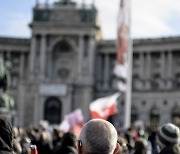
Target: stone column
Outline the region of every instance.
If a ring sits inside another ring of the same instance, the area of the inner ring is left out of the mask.
[[[161,76],[163,79],[166,78],[166,74],[165,71],[166,73],[165,68],[166,68],[165,65],[165,52],[161,51],[161,69],[160,67],[161,71]]]
[[[167,54],[167,64],[168,64],[166,68],[167,68],[166,72],[167,70],[167,79],[168,77],[167,87],[168,89],[172,88],[173,84],[172,80],[173,78],[173,72],[172,57],[172,50],[169,50]]]
[[[146,58],[145,56],[146,60],[145,65],[146,63],[145,68],[145,77],[146,81],[145,86],[147,90],[150,89],[151,85],[150,81],[151,75],[151,56],[150,52],[146,52],[146,56],[145,54]]]
[[[92,78],[93,78],[94,66],[94,58],[95,58],[94,54],[95,50],[94,52],[95,48],[95,42],[93,37],[91,36],[89,39],[88,48],[89,46],[88,52],[89,58],[88,56],[89,60],[89,74],[91,77]]]
[[[165,71],[169,72],[167,74],[168,78],[172,78],[173,76],[172,62],[172,52],[170,49],[170,52],[169,50],[167,55],[168,57],[167,56],[168,61],[167,59],[168,63],[167,70]]]
[[[43,35],[41,35],[40,48],[40,78],[43,79],[44,79],[45,73],[45,66],[46,52],[46,37],[43,33]]]
[[[80,76],[81,76],[82,70],[83,56],[84,48],[84,44],[83,35],[80,35],[79,38],[78,42],[79,46],[78,44],[79,48],[78,50],[79,54],[79,62],[78,71]]]
[[[37,51],[36,50],[36,41],[37,43],[36,37],[37,36],[33,35],[31,41],[30,56],[29,64],[30,68],[30,74],[32,75],[34,72],[35,67],[34,69],[35,66],[35,57],[36,59],[35,55]]]
[[[102,85],[103,76],[102,65],[103,65],[102,62],[102,56],[100,55],[98,55],[97,60],[97,65],[95,69],[97,69],[96,74],[97,72],[97,81],[98,79],[97,83],[99,86],[97,87],[101,87]]]
[[[54,76],[53,77],[54,73],[54,72],[52,68],[55,66],[53,66],[54,64],[53,59],[54,61],[53,56],[53,51],[54,53],[53,48],[50,48],[46,47],[48,48],[47,51],[47,59],[46,57],[48,64],[47,62],[48,66],[46,64],[47,70],[47,75],[48,79],[51,79],[52,80]]]
[[[33,108],[34,111],[33,114],[34,112],[33,117],[33,122],[35,126],[38,126],[39,122],[39,120],[43,119],[43,115],[44,111],[43,112],[44,108],[43,103],[44,103],[42,99],[43,98],[40,98],[39,94],[38,96],[38,91],[37,89],[35,89],[33,90],[37,91],[36,93],[35,91],[34,97]],[[41,116],[42,114],[42,118]]]
[[[144,68],[145,64],[144,57],[144,53],[142,51],[140,54],[140,78],[143,79],[144,79],[144,75],[145,73]]]
[[[151,53],[149,51],[147,54],[147,78],[150,79],[151,77]]]
[[[160,61],[161,66],[160,67],[161,75],[160,84],[160,88],[164,89],[165,87],[165,83],[166,85],[165,81],[166,77],[166,73],[165,68],[166,68],[165,63],[165,52],[163,51],[161,51],[160,56],[161,56]]]
[[[105,54],[104,67],[104,88],[108,88],[109,76],[109,55],[107,54]]]
[[[24,74],[25,58],[25,54],[23,53],[21,53],[20,58],[20,68],[19,69],[20,79],[22,79]]]

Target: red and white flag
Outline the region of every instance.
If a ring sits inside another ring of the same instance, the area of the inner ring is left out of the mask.
[[[90,105],[91,118],[93,119],[98,118],[105,119],[105,120],[110,116],[116,114],[118,112],[117,105],[117,99],[120,95],[120,93],[115,93],[114,95],[106,97],[100,98],[92,102]]]

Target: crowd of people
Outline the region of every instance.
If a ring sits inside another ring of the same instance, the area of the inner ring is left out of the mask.
[[[64,133],[55,127],[51,130],[42,127],[25,129],[21,128],[13,127],[12,126],[7,119],[0,118],[0,154],[32,154],[31,145],[35,145],[37,148],[38,154],[180,154],[180,132],[179,128],[175,125],[171,123],[167,123],[158,128],[157,131],[145,131],[138,129],[127,129],[127,130],[115,128],[111,123],[105,120],[99,119],[94,119],[87,122],[82,128],[81,132],[79,136],[76,135],[72,132],[68,132]]]

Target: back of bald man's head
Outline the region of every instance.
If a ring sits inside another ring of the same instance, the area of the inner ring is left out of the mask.
[[[117,132],[113,125],[109,122],[105,120],[99,119],[93,119],[86,123],[82,129],[80,135],[80,139],[82,142],[82,147],[85,151],[87,153],[94,153],[98,154],[99,153],[108,154],[112,154],[116,147],[117,141]]]

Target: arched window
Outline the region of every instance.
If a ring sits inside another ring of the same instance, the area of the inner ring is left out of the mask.
[[[54,46],[54,52],[66,53],[72,51],[72,49],[70,45],[67,41],[63,40],[59,42]]]
[[[47,99],[45,103],[44,112],[44,119],[48,121],[48,122],[52,124],[59,123],[60,123],[61,119],[61,103],[58,98],[52,97],[48,99]]]
[[[155,106],[154,105],[150,111],[150,124],[151,128],[157,128],[159,124],[160,117],[159,113],[159,109]]]
[[[52,66],[50,72],[51,72],[50,74],[51,78],[56,79],[67,79],[69,77],[70,73],[69,68],[68,70],[68,65],[71,65],[72,61],[71,57],[73,52],[72,53],[73,49],[69,42],[65,40],[64,40],[57,42],[53,49],[52,54],[52,64],[51,64]]]

